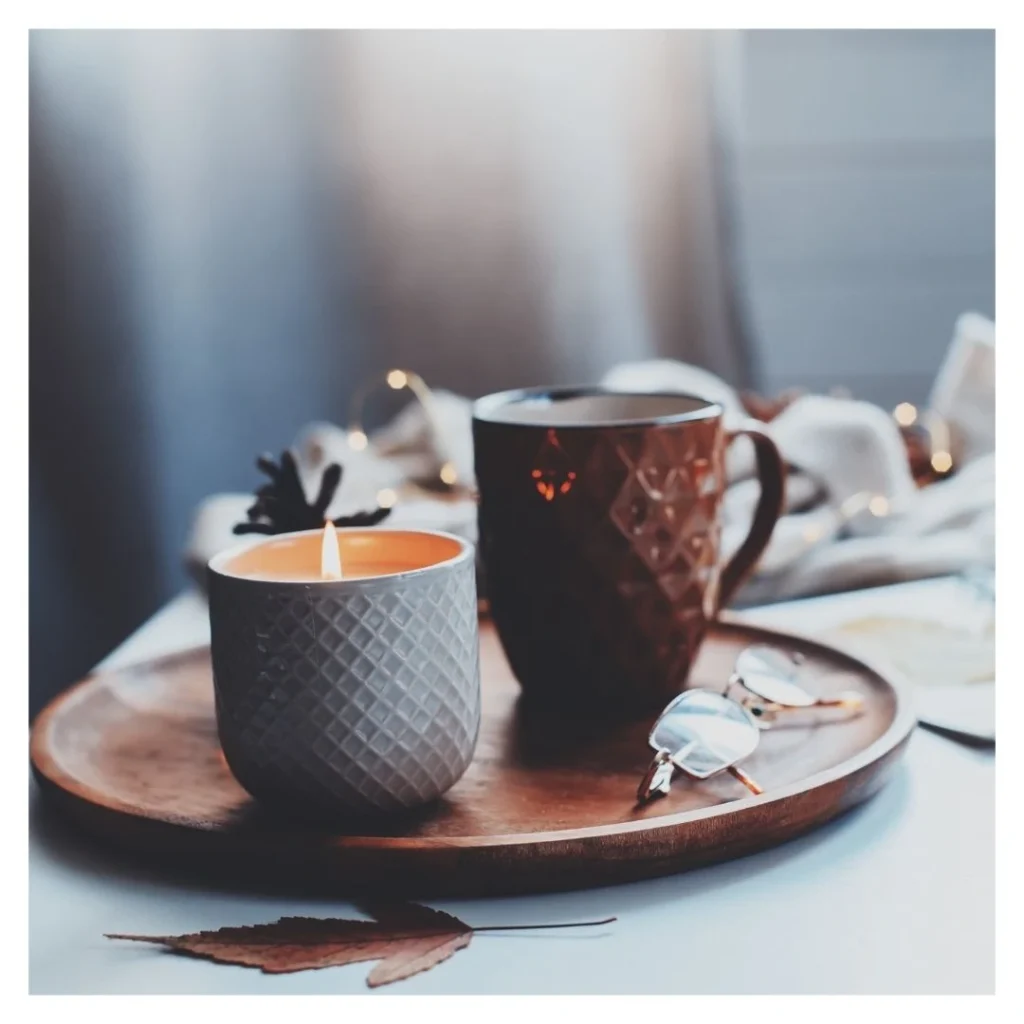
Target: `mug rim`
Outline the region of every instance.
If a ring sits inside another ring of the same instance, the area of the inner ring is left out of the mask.
[[[460,547],[458,553],[449,558],[417,568],[369,576],[326,580],[318,579],[296,580],[236,574],[225,570],[224,563],[262,543],[309,535],[322,536],[322,528],[276,534],[259,538],[251,538],[214,554],[207,562],[208,572],[224,580],[263,586],[270,584],[287,588],[307,588],[313,586],[337,591],[356,590],[374,586],[383,581],[388,582],[416,577],[432,572],[457,566],[475,557],[475,544],[462,537],[445,531],[425,529],[379,529],[375,527],[336,527],[338,534],[367,533],[398,533],[424,535],[455,541]]]
[[[601,385],[574,385],[570,386],[539,386],[506,390],[486,395],[474,401],[472,408],[472,422],[512,428],[574,430],[653,427],[703,421],[724,417],[724,408],[721,403],[693,393],[677,391],[645,391],[612,389]],[[702,407],[691,411],[651,416],[598,420],[583,422],[545,421],[540,413],[536,421],[528,422],[497,419],[493,416],[498,409],[532,398],[545,396],[563,399],[604,396],[679,399],[687,399],[703,403]]]

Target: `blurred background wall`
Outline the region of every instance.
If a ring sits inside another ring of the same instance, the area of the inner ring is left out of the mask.
[[[184,584],[179,554],[194,506],[208,493],[254,487],[253,455],[282,447],[311,419],[345,420],[350,394],[365,376],[395,364],[415,368],[433,385],[472,395],[515,385],[593,380],[617,362],[663,355],[698,363],[736,383],[774,391],[793,384],[825,389],[839,384],[882,404],[923,400],[958,313],[970,308],[994,315],[994,42],[987,32],[520,33],[206,32],[46,32],[32,33],[30,60],[30,592],[32,709],[83,672]]]
[[[821,391],[837,384],[890,408],[902,400],[923,402],[951,334],[953,318],[968,308],[993,316],[995,212],[994,33],[986,31],[769,31],[734,36],[721,63],[720,96],[730,149],[724,190],[734,205],[739,231],[736,252],[750,322],[763,372],[762,385],[771,392],[795,383]]]

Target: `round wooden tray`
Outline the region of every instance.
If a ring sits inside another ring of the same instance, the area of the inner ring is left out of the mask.
[[[847,721],[776,728],[764,734],[759,748],[743,765],[766,789],[756,798],[727,773],[699,783],[680,776],[668,797],[638,809],[635,790],[651,755],[646,743],[650,720],[612,726],[537,719],[518,708],[519,693],[492,626],[481,622],[484,717],[475,760],[466,775],[438,804],[414,817],[333,835],[269,815],[231,777],[216,740],[209,650],[197,650],[88,678],[52,702],[36,720],[31,741],[32,764],[45,792],[79,823],[105,839],[145,850],[149,857],[283,882],[292,879],[341,892],[379,887],[405,895],[472,895],[577,888],[671,873],[767,848],[813,828],[874,794],[886,781],[915,725],[903,693],[863,663],[823,645],[735,623],[720,623],[709,632],[694,672],[693,684],[721,686],[742,647],[765,642],[804,653],[807,684],[823,694],[854,688],[866,695],[866,712]]]

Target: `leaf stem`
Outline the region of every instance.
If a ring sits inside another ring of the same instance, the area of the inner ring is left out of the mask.
[[[605,925],[614,922],[618,919],[614,916],[605,919],[588,921],[542,924],[496,925],[477,927],[473,927],[473,933],[513,930],[529,930],[585,927]]]

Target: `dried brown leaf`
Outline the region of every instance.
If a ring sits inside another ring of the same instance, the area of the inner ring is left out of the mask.
[[[375,921],[284,917],[271,924],[225,928],[177,936],[153,936],[110,934],[107,938],[159,943],[175,951],[220,962],[261,968],[266,973],[283,973],[380,960],[369,974],[366,983],[372,988],[403,979],[429,969],[469,945],[474,930],[454,916],[414,903],[374,907]]]

